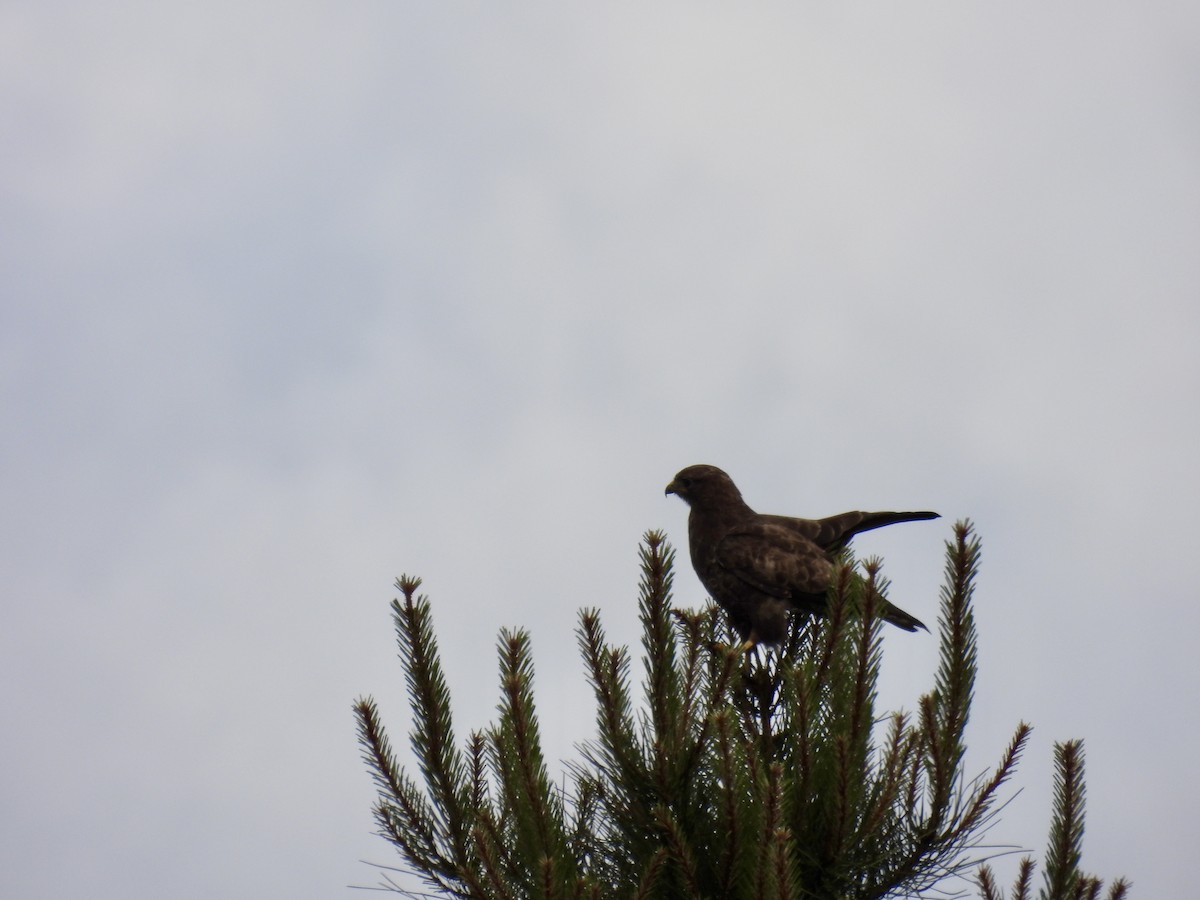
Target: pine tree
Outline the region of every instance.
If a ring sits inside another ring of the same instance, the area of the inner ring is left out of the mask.
[[[501,700],[497,722],[457,743],[427,597],[417,595],[420,579],[401,576],[392,610],[413,718],[410,738],[421,781],[398,764],[371,697],[355,702],[360,742],[380,793],[373,812],[381,834],[401,852],[404,872],[417,874],[437,896],[492,900],[565,900],[743,898],[882,898],[953,892],[971,872],[985,900],[1000,900],[983,837],[1000,809],[999,797],[1031,733],[1021,722],[991,773],[969,780],[963,770],[964,740],[976,674],[976,633],[971,603],[981,544],[966,521],[948,544],[939,623],[940,660],[932,690],[919,699],[915,713],[876,714],[876,690],[882,651],[879,609],[887,588],[879,560],[842,560],[825,619],[796,616],[783,647],[744,655],[721,609],[677,610],[670,603],[674,553],[659,532],[648,532],[641,547],[642,695],[635,700],[629,651],[609,644],[596,609],[582,612],[577,637],[597,704],[596,735],[556,785],[544,758],[532,692],[533,670],[529,638],[524,631],[502,631],[498,644]],[[1097,900],[1103,884],[1079,870],[1083,820],[1082,747],[1075,741],[1057,746],[1058,778],[1042,900]],[[1024,859],[1013,892],[1015,900],[1029,899],[1034,862]],[[1127,884],[1118,879],[1107,894],[1109,900],[1125,897]],[[383,887],[411,894],[388,877]]]

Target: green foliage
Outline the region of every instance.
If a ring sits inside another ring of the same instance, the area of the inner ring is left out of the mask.
[[[642,695],[635,700],[629,651],[608,643],[597,610],[582,612],[577,637],[597,706],[596,734],[556,788],[543,756],[532,689],[533,667],[527,634],[503,631],[499,643],[501,697],[497,721],[457,750],[428,600],[415,594],[420,580],[401,577],[393,612],[413,716],[411,744],[425,789],[397,763],[370,697],[355,703],[362,749],[380,792],[374,815],[382,835],[398,848],[409,870],[441,895],[486,900],[758,898],[871,898],[919,894],[980,865],[982,836],[998,811],[997,797],[1015,766],[1031,728],[1021,723],[992,773],[968,781],[963,773],[964,739],[976,671],[976,633],[970,604],[981,546],[965,521],[947,547],[939,627],[940,661],[933,690],[919,700],[916,713],[877,714],[875,706],[882,651],[880,610],[887,586],[878,560],[844,560],[830,594],[830,615],[819,620],[796,615],[784,646],[744,656],[721,610],[673,610],[670,601],[674,554],[659,532],[648,532],[641,548]],[[1055,822],[1043,900],[1098,897],[1099,883],[1077,874],[1082,823],[1082,759],[1077,745],[1063,745]],[[998,896],[986,865],[977,878],[987,900]],[[1023,868],[1014,897],[1027,898],[1032,862]],[[1124,882],[1116,882],[1109,897],[1124,896]]]
[[[1103,889],[1103,881],[1080,870],[1084,824],[1084,797],[1085,791],[1082,741],[1070,741],[1055,745],[1055,761],[1054,806],[1044,872],[1044,886],[1038,895],[1039,900],[1098,900]],[[1025,857],[1021,862],[1011,895],[1012,900],[1032,900],[1031,886],[1035,865],[1031,858]],[[978,874],[978,882],[985,900],[1003,900],[1003,895],[996,884],[990,867],[984,864]],[[1125,879],[1116,879],[1105,896],[1110,900],[1121,900],[1127,896],[1129,884]]]

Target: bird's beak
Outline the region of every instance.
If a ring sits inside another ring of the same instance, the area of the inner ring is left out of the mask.
[[[678,493],[678,487],[677,483],[673,480],[667,485],[665,489],[664,496]]]

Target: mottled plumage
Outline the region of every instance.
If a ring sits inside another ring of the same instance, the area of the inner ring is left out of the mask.
[[[749,507],[728,475],[715,466],[699,465],[683,469],[666,488],[666,494],[675,494],[689,504],[689,547],[693,566],[703,586],[726,611],[748,647],[758,643],[777,644],[786,636],[788,610],[795,609],[819,615],[827,609],[827,591],[835,574],[833,559],[855,534],[899,522],[938,518],[937,512],[848,512],[818,520],[759,514]],[[888,602],[882,612],[883,619],[909,632],[926,626],[921,621]]]

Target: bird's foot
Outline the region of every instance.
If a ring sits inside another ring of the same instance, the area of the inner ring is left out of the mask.
[[[740,656],[751,653],[757,648],[758,644],[756,639],[750,638],[739,644],[726,643],[719,641],[712,641],[708,642],[708,646],[711,651],[719,653],[731,653],[735,655]]]

